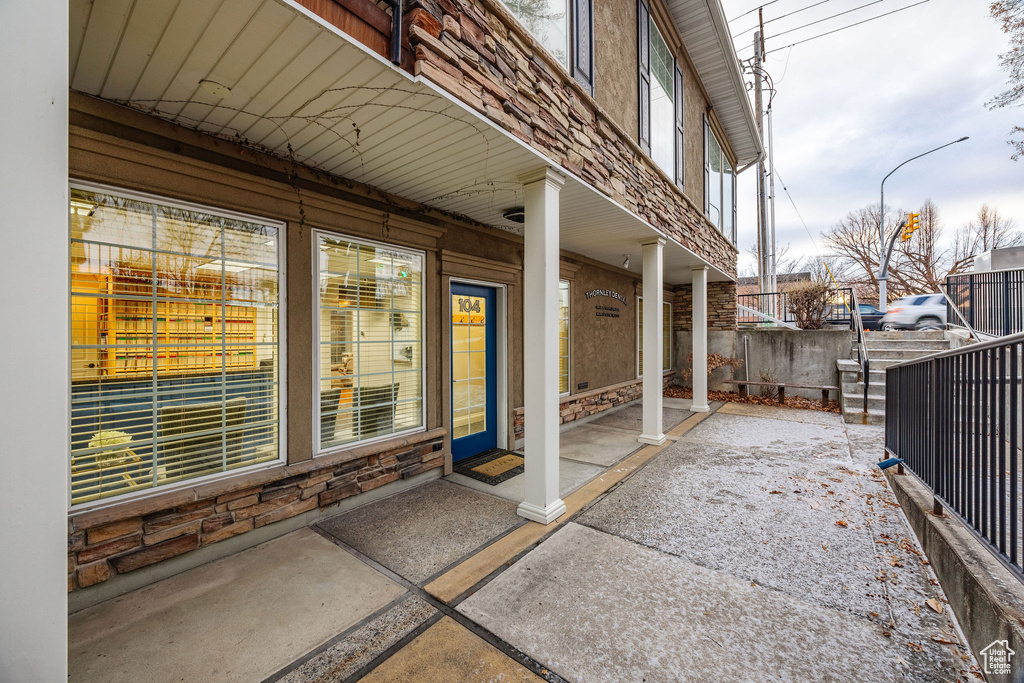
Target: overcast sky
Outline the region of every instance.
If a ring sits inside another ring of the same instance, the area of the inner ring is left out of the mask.
[[[819,234],[852,210],[879,201],[879,184],[885,175],[904,160],[965,135],[971,139],[907,164],[886,181],[886,205],[912,210],[929,197],[937,204],[947,233],[971,219],[983,202],[999,209],[1000,213],[1024,224],[1024,161],[1012,162],[1006,136],[1013,125],[1024,125],[1024,108],[986,109],[985,102],[1007,88],[1006,75],[998,66],[998,54],[1007,50],[1007,39],[989,14],[987,0],[931,0],[910,9],[787,49],[791,43],[912,4],[920,0],[884,0],[842,16],[776,37],[778,33],[867,4],[873,0],[827,0],[817,6],[771,22],[778,16],[815,4],[818,0],[722,0],[741,60],[752,56],[753,31],[735,35],[757,24],[757,12],[732,20],[749,10],[764,4],[767,68],[776,83],[773,116],[776,167],[816,243],[816,249],[776,177],[776,234],[779,245],[791,244],[791,255],[813,255],[825,250]],[[746,251],[756,240],[756,171],[753,167],[739,177],[739,220],[740,272],[754,274],[755,261]]]

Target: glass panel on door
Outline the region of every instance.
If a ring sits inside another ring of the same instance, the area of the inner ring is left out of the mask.
[[[452,318],[451,323],[451,388],[453,456],[456,460],[496,447],[495,369],[494,289],[479,286],[453,285],[451,297]]]

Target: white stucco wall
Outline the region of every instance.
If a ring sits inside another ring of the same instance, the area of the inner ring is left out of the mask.
[[[66,681],[67,500],[68,378],[68,252],[67,235],[68,7],[65,0],[0,1],[0,146],[0,313],[0,359],[0,546],[0,681]]]

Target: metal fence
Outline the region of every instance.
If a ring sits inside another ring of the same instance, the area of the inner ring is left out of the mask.
[[[1024,481],[1021,410],[1023,402],[1021,376],[1024,365],[1024,333],[961,348],[890,366],[887,370],[885,444],[888,452],[901,459],[932,491],[937,502],[958,516],[1023,581],[1024,554],[1022,488]]]
[[[737,304],[789,323],[796,323],[796,317],[790,310],[787,292],[775,292],[770,293],[742,294],[737,296]],[[852,289],[848,288],[831,289],[830,296],[832,302],[825,323],[835,325],[852,325],[851,312],[847,304],[851,299]],[[738,311],[737,324],[759,325],[765,322],[762,318],[751,313]]]
[[[994,336],[1003,336],[1024,332],[1024,269],[964,274],[948,277],[945,286],[950,299],[971,326],[977,331]],[[950,309],[947,313],[947,321],[957,320]]]

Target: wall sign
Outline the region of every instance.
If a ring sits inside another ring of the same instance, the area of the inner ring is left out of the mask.
[[[597,305],[595,308],[597,317],[608,317],[619,318],[619,308],[606,306]]]
[[[612,290],[604,289],[596,289],[585,292],[586,299],[588,299],[599,296],[607,296],[619,300],[624,305],[628,305],[626,298],[622,295]]]

